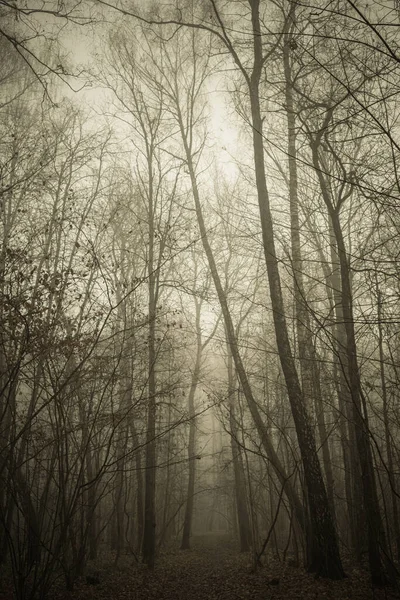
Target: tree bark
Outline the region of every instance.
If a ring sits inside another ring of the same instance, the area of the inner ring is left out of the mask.
[[[343,319],[346,335],[346,355],[348,366],[348,385],[352,402],[352,419],[355,425],[355,437],[360,464],[364,506],[367,525],[369,565],[372,582],[377,585],[383,585],[387,579],[382,558],[382,554],[387,557],[385,536],[378,499],[369,434],[368,419],[365,403],[363,399],[360,374],[357,357],[357,353],[352,302],[352,295],[349,264],[340,219],[340,208],[334,206],[326,184],[320,162],[319,151],[319,146],[322,134],[330,120],[332,114],[329,110],[325,119],[324,128],[319,132],[314,140],[310,138],[313,162],[320,184],[322,196],[329,213],[336,242],[340,267],[341,293]]]
[[[232,458],[234,473],[237,519],[238,523],[240,544],[240,551],[245,552],[249,550],[251,543],[251,526],[246,497],[247,497],[245,475],[241,450],[238,440],[239,431],[235,414],[235,402],[236,392],[234,382],[234,373],[232,356],[229,344],[227,344],[228,354],[228,391],[229,413]]]
[[[236,370],[239,379],[251,414],[255,424],[263,446],[281,484],[285,486],[285,492],[292,506],[297,520],[303,532],[306,533],[306,520],[303,507],[295,490],[289,479],[274,448],[262,419],[255,399],[241,358],[234,327],[226,296],[216,264],[213,252],[208,239],[208,235],[203,215],[193,159],[189,144],[179,103],[177,102],[178,123],[184,148],[187,165],[191,182],[193,198],[203,247],[205,252],[223,315],[227,336],[228,343],[230,347]]]
[[[378,331],[379,361],[380,365],[380,373],[383,408],[383,415],[388,475],[389,479],[391,503],[393,523],[395,543],[396,547],[397,559],[400,560],[400,531],[398,509],[398,503],[394,473],[394,465],[392,445],[388,411],[388,405],[386,379],[385,372],[385,359],[383,345],[382,314],[382,295],[377,282],[376,285],[377,309]]]
[[[296,120],[294,107],[290,55],[291,35],[289,29],[284,37],[283,57],[285,80],[285,93],[288,141],[289,192],[290,206],[292,266],[293,272],[297,335],[301,370],[302,389],[305,405],[311,411],[312,403],[314,403],[323,461],[329,502],[333,517],[335,513],[334,496],[334,482],[323,403],[317,354],[315,350],[311,332],[310,316],[306,303],[300,233],[298,189],[297,158],[296,137]],[[289,28],[291,24],[291,19],[287,19]]]
[[[262,39],[259,12],[259,0],[250,0],[252,20],[254,63],[252,72],[248,82],[250,97],[254,160],[257,192],[264,250],[278,351],[296,429],[304,470],[309,505],[311,532],[309,543],[309,569],[329,578],[340,579],[344,577],[333,519],[318,457],[314,434],[308,417],[294,360],[291,350],[285,315],[279,270],[275,247],[274,230],[267,186],[264,159],[263,134],[263,123],[260,106],[259,88],[263,65]]]
[[[363,496],[361,482],[361,468],[357,448],[355,424],[353,417],[352,400],[349,387],[349,369],[346,345],[346,333],[344,322],[342,300],[342,290],[340,272],[340,265],[335,236],[330,217],[330,249],[332,269],[329,278],[329,287],[332,292],[335,318],[334,373],[340,412],[339,424],[340,429],[345,475],[346,494],[349,517],[349,526],[351,545],[355,552],[356,560],[361,561],[365,539],[365,521],[363,507]]]
[[[196,341],[197,339],[195,364],[191,379],[191,383],[188,398],[189,428],[188,455],[189,476],[188,480],[187,495],[181,545],[181,550],[190,549],[190,541],[193,515],[195,482],[196,460],[195,456],[196,442],[195,437],[196,433],[195,412],[195,403],[194,401],[200,374],[202,354],[202,345],[200,321],[201,311],[201,304],[195,297],[196,321]]]
[[[155,235],[154,212],[152,148],[150,147],[148,157],[148,172],[149,178],[148,205],[149,249],[147,270],[148,276],[148,292],[149,296],[148,303],[149,332],[148,339],[148,397],[146,443],[145,466],[146,464],[145,479],[144,531],[143,536],[142,555],[143,561],[150,569],[154,569],[155,561],[156,535],[156,513],[155,502],[156,480],[156,379],[155,371],[156,357],[156,276],[154,270],[154,253]]]

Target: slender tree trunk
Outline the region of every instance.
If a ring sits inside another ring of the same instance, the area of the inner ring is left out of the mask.
[[[343,318],[346,334],[346,349],[349,379],[348,384],[352,401],[352,416],[355,426],[356,443],[360,463],[364,506],[366,515],[368,542],[369,565],[372,582],[378,585],[385,584],[386,576],[381,554],[386,555],[386,543],[375,480],[372,453],[369,436],[368,417],[363,399],[360,374],[358,363],[352,303],[352,295],[348,259],[339,216],[339,209],[333,205],[324,177],[319,158],[319,145],[322,132],[317,135],[316,140],[311,140],[312,158],[320,184],[322,195],[330,216],[337,246],[340,268]],[[329,123],[330,116],[327,112],[325,124]]]
[[[10,531],[15,505],[15,501],[9,492],[16,449],[12,439],[15,426],[15,399],[18,377],[18,369],[16,365],[11,371],[9,367],[10,361],[11,345],[3,330],[0,335],[0,567],[6,562]],[[0,294],[3,300],[5,296],[5,279],[7,250],[11,234],[10,216],[12,213],[13,189],[18,152],[16,148],[16,143],[14,139],[9,182],[10,192],[2,197],[0,203],[1,240],[0,255]],[[4,324],[4,303],[2,302],[0,308],[0,319]]]
[[[266,181],[263,140],[263,122],[260,109],[259,88],[263,65],[263,52],[259,11],[259,0],[250,0],[252,17],[254,64],[252,74],[248,81],[250,96],[255,174],[264,250],[278,351],[284,376],[302,458],[308,497],[311,527],[311,538],[309,542],[309,569],[329,578],[340,579],[344,577],[333,519],[318,457],[314,435],[306,409],[296,368],[290,345],[288,330],[286,322],[277,255],[276,254],[273,223]]]
[[[306,521],[303,507],[295,490],[272,444],[261,416],[255,399],[241,358],[234,327],[226,296],[216,264],[213,252],[208,239],[208,234],[203,215],[193,159],[189,144],[179,104],[177,101],[178,123],[180,130],[190,177],[197,218],[203,246],[208,262],[214,284],[218,297],[224,319],[228,342],[231,350],[237,374],[250,411],[262,443],[280,482],[285,485],[285,492],[292,506],[296,517],[303,532],[306,532]]]
[[[115,563],[116,564],[120,558],[123,547],[124,539],[124,524],[125,520],[124,509],[125,481],[125,476],[124,478],[126,460],[125,456],[128,438],[127,431],[126,420],[124,419],[120,424],[121,430],[118,435],[117,446],[117,459],[116,466],[117,470],[115,482],[115,494],[114,498],[115,506],[113,532],[113,546],[116,552]]]
[[[293,98],[292,79],[290,56],[291,35],[288,31],[284,38],[284,45],[283,56],[285,79],[285,93],[288,139],[289,190],[290,206],[292,267],[293,271],[297,335],[299,351],[303,395],[306,406],[310,411],[313,403],[314,403],[327,487],[327,492],[332,515],[334,515],[334,482],[322,396],[318,359],[313,343],[309,313],[306,303],[300,233],[298,189],[296,134],[296,122]],[[288,26],[292,21],[288,19]]]
[[[164,476],[162,484],[162,502],[160,501],[162,505],[162,521],[158,536],[157,547],[161,549],[166,539],[168,541],[168,531],[170,523],[169,515],[171,511],[172,492],[171,492],[173,476],[170,463],[171,457],[171,448],[173,437],[170,432],[167,440],[165,454],[163,458],[167,464],[163,471],[163,476]],[[167,430],[171,432],[171,424],[172,426],[171,404],[169,403],[168,409]]]
[[[96,511],[97,501],[96,492],[97,486],[93,483],[91,483],[87,492],[87,510],[88,532],[89,554],[90,561],[97,558],[97,536],[98,524]],[[88,481],[92,481],[94,473],[91,448],[88,446],[86,458],[86,469]]]
[[[337,254],[335,238],[331,224],[329,225],[330,247],[330,265],[321,245],[321,241],[316,232],[316,225],[305,210],[305,220],[313,236],[324,274],[326,292],[330,308],[330,312],[334,317],[332,330],[333,336],[332,376],[338,403],[337,409],[343,465],[344,488],[347,505],[347,518],[342,529],[347,532],[347,544],[355,551],[357,559],[361,559],[363,544],[363,537],[362,533],[365,529],[363,522],[362,491],[360,486],[361,478],[356,448],[354,424],[350,413],[352,404],[348,386],[348,371],[346,347],[346,334],[343,322],[339,259]]]
[[[142,547],[144,526],[144,487],[143,482],[142,461],[141,452],[139,448],[139,438],[132,414],[131,413],[130,424],[130,428],[133,446],[137,449],[135,453],[135,460],[136,482],[137,486],[136,507],[137,518],[136,539],[135,548],[137,552]]]
[[[77,372],[77,379],[76,391],[79,401],[79,410],[82,427],[83,446],[85,454],[86,476],[86,480],[88,483],[88,487],[83,494],[83,501],[87,511],[81,511],[86,513],[86,522],[87,534],[85,530],[85,547],[86,545],[86,535],[89,547],[89,558],[92,560],[97,558],[97,527],[96,516],[97,494],[97,485],[94,479],[94,470],[92,448],[91,446],[93,433],[89,428],[87,423],[84,402],[81,396],[80,387],[79,375]],[[75,369],[77,365],[73,364],[72,368]]]
[[[148,347],[148,401],[147,416],[146,449],[145,494],[144,519],[144,527],[142,551],[143,561],[150,569],[154,568],[155,562],[156,534],[156,513],[155,502],[156,480],[156,378],[155,370],[156,358],[156,276],[154,270],[154,238],[155,234],[153,184],[153,173],[152,154],[150,152],[148,162],[149,185],[148,198],[149,239],[148,260],[148,292],[149,296],[148,305],[149,326]]]
[[[378,332],[379,357],[380,365],[380,372],[382,396],[383,408],[383,419],[384,423],[387,466],[390,488],[391,505],[393,522],[394,535],[396,547],[397,559],[400,560],[400,531],[398,509],[398,503],[394,473],[394,465],[390,427],[389,422],[387,392],[385,369],[385,359],[383,347],[382,314],[382,296],[377,282],[376,286],[377,308]]]
[[[332,291],[335,319],[335,328],[334,373],[340,412],[339,420],[343,457],[346,494],[349,517],[349,526],[351,545],[355,552],[356,559],[360,562],[364,548],[365,534],[365,522],[363,506],[363,496],[361,482],[361,470],[357,447],[355,425],[353,417],[352,400],[349,387],[349,369],[347,353],[346,331],[344,325],[342,291],[340,272],[340,265],[334,232],[330,221],[330,247],[332,270],[329,278],[328,287]]]
[[[241,450],[238,440],[239,431],[235,414],[235,401],[236,393],[234,382],[235,382],[232,356],[229,344],[227,344],[228,354],[228,390],[229,414],[232,458],[234,474],[237,517],[239,530],[240,548],[241,553],[249,550],[251,543],[251,526],[246,497],[247,497],[245,475]]]
[[[195,412],[195,396],[200,374],[202,354],[202,345],[200,319],[201,313],[201,303],[195,298],[196,308],[196,336],[197,342],[195,364],[191,379],[191,383],[188,398],[189,428],[188,457],[189,476],[188,481],[186,505],[184,519],[181,546],[181,550],[189,549],[193,515],[194,501],[195,479],[196,461],[195,457],[196,443],[195,437],[196,433]]]
[[[16,449],[12,441],[15,431],[15,418],[16,396],[17,376],[9,382],[10,375],[6,372],[5,361],[0,364],[0,368],[4,369],[0,381],[1,388],[0,407],[0,450],[2,458],[0,462],[0,482],[1,486],[0,499],[0,566],[6,562],[10,531],[15,507],[15,500],[12,493],[6,494],[6,490],[10,490],[14,469],[14,465]],[[5,358],[0,348],[0,360]],[[9,450],[6,448],[9,444]]]

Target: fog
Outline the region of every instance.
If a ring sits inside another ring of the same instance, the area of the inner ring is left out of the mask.
[[[370,4],[345,0],[214,0],[166,2],[18,0],[0,2],[0,571],[0,599],[169,598],[397,598],[400,549],[399,495],[399,176],[399,6],[391,1]]]

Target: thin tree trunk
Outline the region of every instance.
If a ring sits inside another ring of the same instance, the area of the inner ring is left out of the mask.
[[[339,260],[337,254],[335,238],[330,223],[330,259],[331,267],[329,267],[329,259],[325,256],[319,237],[316,232],[316,225],[305,208],[305,221],[312,234],[324,273],[325,287],[331,313],[334,317],[333,328],[333,366],[332,373],[338,404],[338,420],[343,463],[345,497],[347,502],[347,523],[343,526],[348,534],[348,545],[355,550],[357,558],[360,561],[363,545],[363,537],[360,533],[364,531],[363,523],[362,492],[360,486],[361,479],[358,458],[356,453],[355,430],[351,415],[351,398],[347,384],[348,378],[348,370],[346,348],[346,335],[343,322]]]
[[[156,277],[154,270],[154,251],[155,239],[153,174],[152,151],[150,148],[148,156],[148,167],[149,183],[148,198],[149,240],[147,273],[148,271],[148,292],[149,296],[148,303],[149,332],[148,339],[148,397],[146,443],[146,455],[144,523],[142,553],[143,561],[150,569],[154,568],[155,562],[156,534],[156,513],[155,502],[156,480],[156,378],[155,370],[156,358]]]
[[[367,525],[369,565],[372,582],[378,585],[386,583],[386,576],[381,554],[386,555],[386,542],[379,504],[374,474],[373,459],[369,436],[366,407],[363,399],[355,336],[349,264],[339,216],[339,209],[333,205],[324,177],[319,158],[319,145],[323,130],[321,131],[314,140],[310,139],[314,166],[319,179],[322,195],[330,216],[337,246],[340,268],[343,318],[346,334],[346,349],[349,379],[348,384],[352,401],[352,415],[355,427],[357,449],[360,462],[363,496]],[[325,117],[324,131],[332,115],[330,110]]]
[[[238,427],[235,414],[235,394],[233,360],[229,344],[227,344],[228,354],[228,394],[230,431],[232,458],[234,473],[236,505],[240,544],[240,551],[245,552],[249,550],[251,542],[251,526],[246,497],[247,497],[245,475],[240,446],[238,442]]]
[[[141,547],[143,542],[144,520],[144,491],[142,467],[142,463],[141,452],[139,448],[139,437],[135,425],[132,413],[131,411],[130,420],[130,428],[133,446],[137,449],[135,453],[135,466],[137,490],[136,502],[137,522],[136,535],[135,550],[138,552]]]
[[[96,509],[97,503],[96,493],[97,487],[95,483],[91,483],[87,492],[87,510],[88,532],[89,554],[90,561],[97,558],[97,540],[98,534]],[[88,445],[86,457],[86,466],[87,478],[89,482],[93,481],[94,471],[93,467],[92,452],[90,446]]]
[[[295,515],[303,532],[306,533],[306,522],[303,507],[296,492],[283,467],[272,444],[261,416],[255,399],[241,358],[234,327],[227,300],[217,268],[213,252],[208,239],[208,234],[203,215],[193,160],[188,141],[179,105],[177,103],[178,120],[192,187],[192,191],[201,238],[223,315],[228,340],[237,373],[250,411],[262,443],[280,482],[285,484],[285,492],[294,510]]]
[[[394,465],[388,411],[387,390],[385,372],[385,360],[383,346],[382,315],[382,296],[377,282],[376,286],[377,306],[378,334],[379,355],[380,367],[380,372],[382,396],[383,408],[383,416],[385,435],[385,439],[387,462],[387,467],[390,486],[390,492],[394,534],[396,547],[397,559],[400,560],[400,531],[398,509],[398,504],[394,474]]]
[[[188,398],[189,428],[188,455],[189,478],[188,479],[187,496],[183,527],[181,546],[181,550],[189,549],[193,515],[196,461],[195,457],[196,443],[195,437],[196,433],[195,412],[195,396],[200,375],[202,352],[203,348],[202,345],[200,319],[201,313],[201,303],[195,298],[196,320],[196,336],[197,342],[195,364],[191,379],[191,383]]]
[[[351,545],[355,552],[356,559],[360,562],[364,548],[365,534],[365,521],[363,507],[363,496],[361,482],[361,470],[357,447],[355,425],[353,417],[352,402],[349,386],[349,369],[346,344],[346,333],[344,322],[342,301],[342,288],[340,274],[340,266],[335,237],[330,219],[330,248],[332,269],[328,286],[332,290],[335,319],[335,330],[334,373],[340,412],[339,422],[343,456],[346,493],[349,517],[349,528],[351,540]]]
[[[318,457],[314,435],[306,409],[296,368],[290,345],[288,330],[286,322],[278,262],[275,246],[274,229],[266,180],[263,141],[263,122],[260,109],[259,88],[263,65],[263,52],[259,11],[259,0],[250,0],[252,16],[254,64],[251,76],[248,81],[250,96],[255,174],[264,250],[278,351],[284,376],[302,458],[308,497],[311,531],[309,542],[309,569],[329,578],[340,579],[344,577],[333,519]]]
[[[290,60],[290,54],[291,34],[288,30],[284,38],[283,56],[285,79],[285,93],[288,139],[289,190],[291,229],[291,246],[297,333],[302,380],[302,388],[305,405],[311,410],[314,401],[317,423],[322,453],[329,502],[332,513],[334,517],[334,482],[322,396],[318,360],[313,343],[309,313],[306,303],[300,233],[298,191],[297,157],[296,138],[296,122],[293,98],[292,79]],[[288,25],[291,26],[291,19],[288,19]]]

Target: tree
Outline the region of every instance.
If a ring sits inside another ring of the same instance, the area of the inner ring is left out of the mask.
[[[202,84],[207,74],[208,58],[200,71],[201,63],[197,66],[198,54],[193,51],[192,60],[194,60],[193,77],[185,87],[186,99],[179,86],[178,72],[176,62],[166,55],[170,69],[169,78],[164,80],[165,68],[162,72],[162,79],[156,79],[156,88],[162,90],[164,97],[170,101],[170,109],[177,123],[182,144],[183,156],[182,160],[186,163],[203,247],[206,255],[223,316],[228,339],[235,365],[248,405],[266,452],[294,508],[300,527],[305,529],[305,519],[301,503],[269,438],[267,430],[263,422],[246,373],[240,353],[231,314],[214,255],[209,240],[208,233],[203,214],[196,171],[204,144],[204,140],[200,139],[199,147],[195,148],[195,132],[194,127],[199,119],[197,101]],[[190,32],[190,42],[194,50],[194,35]],[[152,73],[151,82],[155,79]]]

